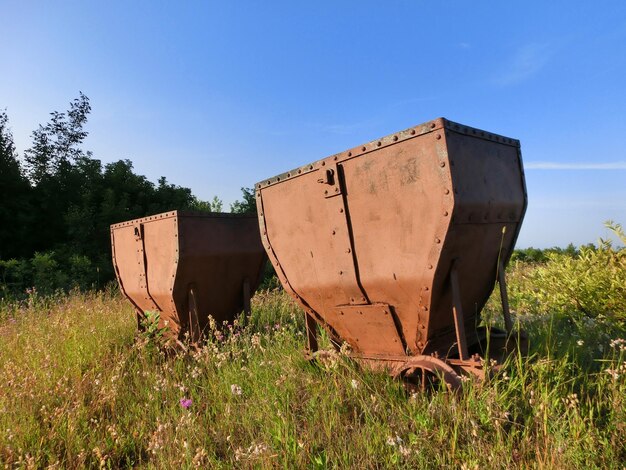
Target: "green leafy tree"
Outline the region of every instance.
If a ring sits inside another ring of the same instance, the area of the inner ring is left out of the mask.
[[[243,198],[243,200],[238,200],[231,204],[231,213],[256,213],[257,211],[254,190],[255,189],[242,187],[241,189]]]
[[[217,197],[219,196],[214,196],[211,202],[210,201],[211,212],[219,213],[223,211],[223,204],[222,200]]]
[[[91,153],[82,150],[82,143],[88,134],[84,129],[91,108],[88,98],[80,92],[80,97],[71,102],[68,112],[52,112],[50,121],[44,125],[40,125],[32,134],[33,144],[25,153],[26,168],[28,176],[33,185],[32,203],[34,211],[31,229],[37,235],[31,248],[35,251],[43,252],[67,241],[68,233],[65,215],[68,208],[79,203],[83,193],[82,189],[88,184],[81,169],[81,165],[88,165],[91,159]]]
[[[72,162],[78,161],[80,158],[89,157],[90,153],[83,150],[81,145],[88,134],[83,128],[87,121],[91,108],[88,98],[81,91],[79,97],[70,103],[70,109],[65,113],[56,111],[52,112],[50,121],[46,125],[41,125],[32,133],[33,145],[25,153],[29,177],[33,183],[38,184],[48,177],[61,174],[68,169]]]
[[[219,213],[223,211],[223,201],[216,196],[215,195],[211,201],[204,201],[194,198],[194,200],[190,206],[190,209],[195,211],[211,213]]]
[[[0,111],[0,258],[8,259],[29,254],[25,244],[31,236],[28,230],[29,222],[31,189],[29,183],[22,170],[15,147],[13,137],[8,125],[8,117],[6,111]]]
[[[158,185],[155,192],[154,212],[165,211],[177,208],[183,208],[191,207],[194,201],[194,197],[190,189],[168,183],[165,177],[161,177],[158,181]]]

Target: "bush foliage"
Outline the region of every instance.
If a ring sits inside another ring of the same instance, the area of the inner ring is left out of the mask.
[[[607,318],[619,321],[626,321],[626,249],[622,247],[615,247],[611,241],[601,239],[598,246],[590,245],[584,246],[572,252],[547,251],[544,255],[546,260],[539,263],[524,263],[518,260],[512,263],[518,267],[514,271],[515,281],[511,283],[510,296],[519,313],[538,314],[549,312],[567,314],[573,317]],[[626,245],[626,237],[621,225],[608,221],[607,225],[622,244]]]

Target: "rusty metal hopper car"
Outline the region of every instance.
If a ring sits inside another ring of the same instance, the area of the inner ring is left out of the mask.
[[[515,244],[527,204],[527,199],[519,141],[456,123],[440,118],[331,156],[258,183],[255,187],[262,242],[281,282],[306,312],[309,349],[317,350],[317,325],[323,326],[336,346],[347,342],[354,357],[372,367],[382,367],[408,381],[442,374],[451,387],[459,386],[461,374],[470,373],[483,376],[483,355],[487,341],[502,347],[505,339],[514,336],[507,300],[504,270]],[[499,281],[506,331],[479,327],[480,312]]]
[[[111,236],[113,263],[121,291],[136,308],[139,323],[147,311],[160,313],[160,327],[167,327],[171,337],[181,339],[188,335],[193,342],[198,340],[207,326],[210,314],[219,325],[224,321],[232,321],[241,310],[249,311],[250,298],[260,282],[266,257],[261,243],[256,215],[213,214],[173,211],[111,225]]]

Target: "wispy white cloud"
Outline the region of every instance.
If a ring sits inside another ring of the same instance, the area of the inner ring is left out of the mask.
[[[602,198],[588,199],[584,200],[571,197],[567,199],[558,198],[542,199],[535,199],[531,197],[529,203],[532,206],[533,210],[543,209],[552,210],[565,210],[588,209],[600,209],[604,212],[610,212],[612,211],[618,215],[620,211],[624,211],[624,205],[621,201],[614,198]]]
[[[626,170],[626,161],[619,161],[617,162],[600,163],[570,162],[528,162],[524,164],[524,169],[537,170]]]
[[[543,44],[531,43],[518,48],[511,59],[499,73],[494,78],[494,82],[503,86],[519,83],[530,78],[542,69],[548,62],[554,53],[554,49],[548,44]]]
[[[462,49],[469,49],[471,48],[471,44],[466,42],[462,42],[456,45]]]

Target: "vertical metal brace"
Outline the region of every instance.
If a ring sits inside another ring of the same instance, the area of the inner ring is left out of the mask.
[[[115,274],[118,281],[119,286],[122,293],[131,303],[134,307],[136,313],[137,319],[137,326],[139,332],[144,330],[142,323],[145,316],[142,310],[135,302],[126,292],[125,286],[121,276],[119,272],[118,261],[116,256],[115,245],[114,240],[112,243],[112,254]],[[115,236],[115,231],[111,230],[112,241]]]
[[[337,234],[338,241],[335,243],[339,272],[342,288],[351,305],[366,305],[370,303],[364,290],[359,281],[357,263],[352,239],[351,226],[345,199],[342,195],[346,192],[343,186],[341,168],[337,163],[332,163],[321,169],[321,176],[317,181],[323,185],[323,195],[327,199],[330,212],[335,214],[330,220],[334,220],[338,223],[337,232],[333,229],[333,235]]]
[[[513,329],[513,325],[510,313],[507,288],[506,283],[505,268],[501,259],[498,266],[498,282],[500,291],[504,320],[505,324],[505,328],[508,334],[512,334],[511,333]]]
[[[307,338],[307,351],[308,355],[311,355],[317,351],[318,351],[318,343],[317,339],[318,325],[313,317],[307,313],[305,313],[305,317]]]
[[[457,260],[455,259],[452,263],[450,274],[450,279],[452,291],[453,303],[453,312],[457,341],[457,346],[459,353],[459,358],[466,361],[469,357],[465,331],[463,314],[457,268]]]
[[[141,262],[142,271],[140,274],[140,288],[145,288],[147,291],[147,272],[145,260],[145,245],[144,241],[143,236],[144,229],[143,224],[140,223],[134,226],[134,232],[135,240],[139,246],[139,258]]]
[[[198,316],[197,297],[197,290],[195,285],[191,284],[188,288],[188,300],[187,304],[188,310],[188,322],[189,340],[193,342],[200,340],[200,329]]]
[[[160,308],[150,292],[147,276],[148,272],[147,259],[145,251],[144,224],[143,223],[139,223],[134,226],[134,233],[136,242],[139,244],[140,260],[142,268],[142,272],[140,275],[140,288],[145,289],[146,295],[145,300],[149,300],[153,307],[151,308],[161,311]]]
[[[245,318],[251,314],[251,300],[250,283],[248,278],[245,278],[243,282],[243,308],[245,316],[244,317],[244,321],[245,323]]]

